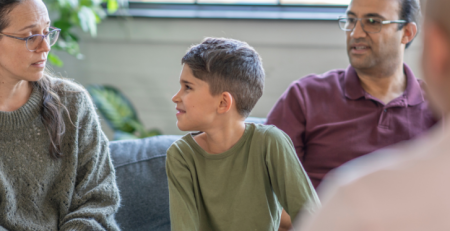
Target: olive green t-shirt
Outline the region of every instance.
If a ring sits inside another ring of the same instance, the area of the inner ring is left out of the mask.
[[[290,139],[285,133],[273,126],[261,125],[247,123],[244,134],[236,144],[226,152],[219,154],[209,154],[200,147],[193,138],[193,134],[188,134],[176,142],[168,149],[166,165],[169,184],[171,225],[173,231],[227,231],[254,230],[259,231],[272,230],[278,230],[282,206],[294,220],[301,209],[311,213],[320,203],[312,185],[297,157]]]

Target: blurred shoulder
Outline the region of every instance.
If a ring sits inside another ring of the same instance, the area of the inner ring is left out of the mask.
[[[361,193],[382,195],[390,191],[403,191],[416,186],[419,182],[419,175],[428,174],[430,167],[436,162],[435,155],[429,155],[430,151],[428,149],[432,143],[436,143],[429,137],[425,137],[414,141],[405,141],[393,146],[355,159],[330,172],[325,178],[318,190],[321,198],[325,199],[340,190],[344,190],[348,192]],[[415,181],[410,180],[415,179]]]

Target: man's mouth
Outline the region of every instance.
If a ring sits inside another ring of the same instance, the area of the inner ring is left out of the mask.
[[[367,46],[353,46],[352,49],[359,50],[369,49],[369,47]]]

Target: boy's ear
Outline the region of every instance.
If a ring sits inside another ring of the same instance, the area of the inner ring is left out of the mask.
[[[221,114],[225,113],[231,110],[232,106],[234,103],[234,101],[232,95],[228,92],[223,92],[221,95],[221,99],[218,110],[218,113]]]

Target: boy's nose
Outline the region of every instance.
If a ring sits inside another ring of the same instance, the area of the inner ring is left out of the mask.
[[[179,102],[179,95],[178,97],[179,92],[178,92],[172,97],[172,101],[175,103]]]

